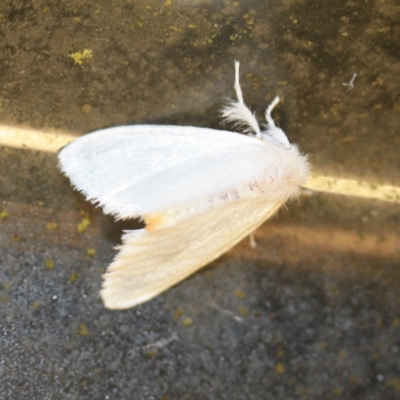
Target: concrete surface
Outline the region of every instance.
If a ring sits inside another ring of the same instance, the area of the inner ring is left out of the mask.
[[[233,96],[233,59],[241,60],[242,85],[246,101],[259,113],[277,93],[285,99],[273,115],[294,143],[310,155],[314,175],[359,182],[375,192],[389,186],[396,194],[400,184],[399,132],[400,10],[395,0],[381,2],[325,1],[127,1],[99,2],[75,0],[57,2],[10,0],[0,3],[0,123],[2,132],[24,130],[26,140],[38,138],[40,131],[55,141],[54,146],[28,145],[13,134],[0,136],[0,215],[0,399],[147,399],[163,400],[186,399],[283,400],[296,399],[356,399],[365,400],[400,399],[400,337],[399,198],[376,199],[357,195],[356,189],[348,195],[307,191],[297,202],[291,202],[256,233],[258,247],[253,251],[246,240],[187,280],[148,303],[126,311],[105,310],[98,295],[103,271],[113,258],[122,229],[135,223],[116,223],[75,193],[57,168],[58,135],[77,136],[99,128],[130,123],[156,123],[203,126],[221,129],[219,110],[227,96]],[[91,224],[80,233],[78,226],[86,217]],[[353,90],[344,85],[357,72]]]

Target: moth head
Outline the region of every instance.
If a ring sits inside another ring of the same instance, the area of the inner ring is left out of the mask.
[[[269,126],[266,130],[261,133],[262,137],[263,140],[267,141],[273,145],[280,148],[285,149],[290,149],[291,146],[286,135],[282,129],[276,126]]]

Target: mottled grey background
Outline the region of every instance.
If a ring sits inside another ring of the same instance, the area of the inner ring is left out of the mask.
[[[253,251],[246,240],[206,268],[150,302],[128,311],[106,311],[98,297],[102,274],[114,255],[123,225],[102,214],[75,192],[57,169],[57,154],[33,150],[0,147],[0,189],[2,218],[0,222],[0,399],[219,399],[273,400],[306,399],[400,399],[400,332],[399,203],[314,192],[291,203],[256,233],[258,247]],[[397,1],[267,1],[99,0],[42,1],[2,0],[0,7],[0,125],[82,134],[95,129],[130,123],[155,123],[203,126],[223,129],[219,114],[221,105],[233,92],[233,59],[241,60],[241,82],[246,100],[259,114],[277,93],[284,99],[273,114],[277,122],[311,159],[314,173],[365,181],[378,185],[400,186],[399,129],[400,97],[400,7]],[[78,65],[69,55],[89,49],[92,57]],[[80,234],[76,226],[86,216],[92,221],[88,229]],[[342,83],[349,82],[354,72],[358,75],[350,92]],[[96,255],[90,258],[86,249],[95,247]]]

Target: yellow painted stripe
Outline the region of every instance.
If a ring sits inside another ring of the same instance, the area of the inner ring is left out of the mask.
[[[313,175],[308,180],[305,187],[312,190],[340,194],[359,197],[372,198],[387,201],[400,203],[400,187],[391,185],[377,185],[367,181],[362,181],[331,176]],[[69,143],[77,138],[77,136],[64,132],[48,132],[18,127],[0,126],[0,146],[5,146],[19,148],[27,148],[47,152],[56,152]]]
[[[311,176],[307,181],[305,187],[313,190],[346,195],[359,197],[372,198],[387,201],[400,203],[400,187],[389,185],[377,185],[367,181],[361,181],[353,179],[348,179],[331,176]]]
[[[19,148],[25,148],[47,152],[56,152],[58,151],[67,144],[76,139],[76,136],[68,133],[60,132],[55,133],[18,127],[4,126],[0,126],[0,146]]]

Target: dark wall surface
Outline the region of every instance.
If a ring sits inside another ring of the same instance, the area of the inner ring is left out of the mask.
[[[375,400],[400,399],[400,198],[399,116],[400,110],[400,8],[395,1],[168,1],[33,1],[3,0],[0,5],[0,302],[0,399],[132,399],[136,400],[229,399],[239,400],[340,399]],[[204,269],[148,303],[126,311],[106,310],[100,300],[101,275],[116,253],[122,230],[134,226],[131,221],[115,222],[76,193],[57,167],[57,152],[6,141],[5,129],[29,129],[26,137],[41,133],[77,136],[104,127],[140,123],[188,125],[228,130],[220,121],[220,107],[233,96],[233,59],[241,60],[241,82],[246,102],[260,115],[277,93],[283,100],[273,113],[276,121],[303,152],[310,154],[313,177],[328,177],[334,188],[338,181],[359,184],[341,193],[306,191],[256,232],[257,248],[252,250],[246,240]],[[85,217],[91,224],[84,230],[76,228]],[[356,72],[353,87],[345,86]]]

